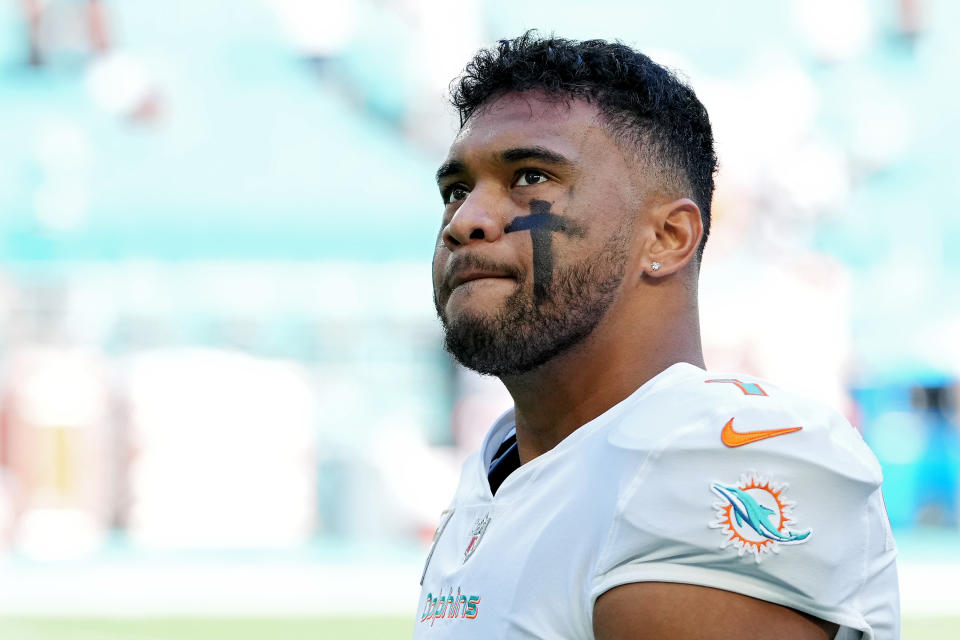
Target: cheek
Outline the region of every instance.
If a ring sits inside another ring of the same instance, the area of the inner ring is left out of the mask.
[[[442,281],[447,261],[449,258],[449,252],[443,244],[438,240],[435,250],[432,263],[432,278],[435,289]]]

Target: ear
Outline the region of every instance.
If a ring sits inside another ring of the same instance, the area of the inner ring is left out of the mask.
[[[672,274],[685,268],[695,257],[703,232],[703,226],[699,208],[691,199],[683,198],[658,205],[650,213],[649,220],[653,237],[652,242],[648,245],[642,271],[646,277],[657,278]]]

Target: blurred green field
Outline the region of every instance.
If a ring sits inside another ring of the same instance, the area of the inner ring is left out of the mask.
[[[413,621],[408,618],[314,618],[273,619],[215,618],[135,618],[131,619],[19,618],[0,618],[0,637],[4,640],[325,640],[329,639],[374,640],[408,639],[413,635]]]
[[[413,630],[413,620],[401,618],[322,618],[288,619],[196,618],[154,619],[0,618],[0,638],[7,640],[340,640],[385,640],[410,638]],[[960,615],[947,617],[916,617],[904,619],[902,640],[956,640],[960,635]]]

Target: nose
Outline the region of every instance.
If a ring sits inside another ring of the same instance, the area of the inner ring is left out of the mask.
[[[442,240],[448,249],[452,251],[459,247],[475,242],[495,242],[503,235],[505,224],[503,217],[497,213],[496,201],[493,195],[476,188],[467,195],[441,233]]]

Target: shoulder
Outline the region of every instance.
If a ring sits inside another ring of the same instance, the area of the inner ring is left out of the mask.
[[[683,475],[680,470],[708,463],[705,468],[749,467],[758,464],[783,468],[808,465],[823,472],[848,476],[849,480],[876,487],[882,478],[879,465],[859,434],[839,412],[828,406],[767,381],[745,374],[708,372],[688,365],[681,375],[657,387],[637,401],[608,433],[608,443],[613,447],[644,452],[648,466],[669,463],[677,472],[669,476]]]
[[[619,495],[613,524],[596,567],[593,598],[620,584],[652,581],[687,583],[731,591],[793,608],[845,626],[863,628],[863,621],[851,604],[867,578],[868,554],[883,556],[881,562],[892,562],[893,550],[879,492],[882,477],[877,462],[854,428],[835,410],[749,375],[717,374],[696,369],[652,391],[637,402],[607,434],[607,446],[635,453],[636,465]]]

